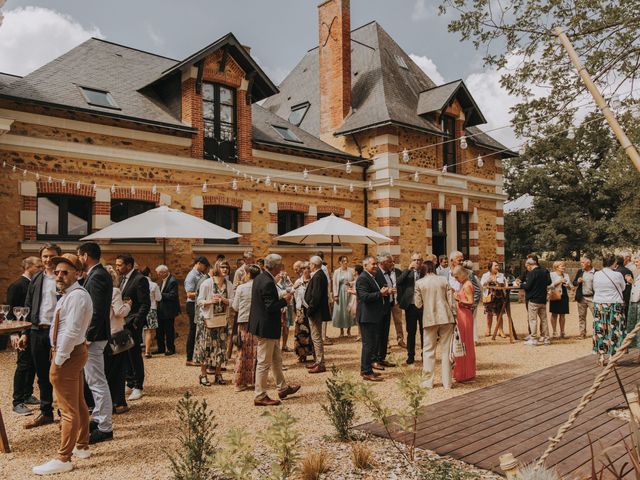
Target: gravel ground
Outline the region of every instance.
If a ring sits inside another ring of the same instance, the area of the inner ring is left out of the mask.
[[[170,478],[170,471],[166,453],[175,451],[177,423],[174,406],[185,391],[190,389],[196,397],[205,397],[215,413],[220,433],[231,427],[244,427],[257,432],[266,425],[267,420],[259,415],[263,411],[253,406],[253,392],[236,393],[233,386],[200,387],[197,383],[198,369],[184,366],[184,354],[180,353],[172,357],[158,356],[145,361],[146,376],[145,395],[141,400],[130,402],[131,412],[114,417],[114,440],[92,447],[93,455],[89,460],[74,460],[76,468],[73,472],[55,478],[72,479],[101,478],[126,478],[147,479]],[[427,396],[427,403],[433,403],[583,356],[590,352],[591,340],[578,340],[577,315],[572,303],[572,312],[567,319],[567,333],[571,338],[556,341],[553,345],[541,347],[525,347],[521,341],[512,344],[506,339],[491,340],[483,337],[477,349],[477,380],[446,391],[438,384]],[[349,460],[344,446],[326,440],[326,436],[332,434],[332,428],[320,406],[325,400],[325,380],[330,373],[310,376],[296,361],[293,354],[285,354],[286,376],[289,382],[303,384],[300,393],[284,402],[293,414],[301,420],[298,426],[305,438],[305,448],[321,445],[328,450],[333,466],[326,479],[359,478],[414,478],[401,468],[401,463],[387,441],[376,439],[371,442],[380,464],[378,468],[361,475],[349,476]],[[47,460],[56,452],[59,436],[57,424],[26,431],[21,427],[29,417],[19,417],[11,412],[12,381],[15,358],[13,352],[0,352],[0,400],[12,450],[10,454],[0,454],[0,480],[35,478],[30,468]],[[361,344],[351,338],[339,340],[326,348],[327,361],[349,371],[358,372]],[[396,383],[390,379],[374,387],[392,408],[401,404]],[[517,332],[527,332],[525,305],[513,304],[512,308]],[[180,328],[178,351],[184,352],[184,328]],[[367,413],[359,409],[357,422],[361,423],[369,420]],[[329,336],[336,336],[339,331],[329,328]],[[394,353],[402,354],[401,348],[393,347]],[[390,338],[396,338],[392,331]]]

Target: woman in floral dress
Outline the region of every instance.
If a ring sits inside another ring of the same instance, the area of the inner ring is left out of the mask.
[[[226,343],[228,335],[228,320],[223,327],[207,328],[205,319],[211,319],[219,315],[230,315],[230,304],[233,300],[233,284],[225,277],[230,268],[228,262],[217,262],[209,270],[209,278],[203,281],[200,286],[197,299],[198,313],[195,320],[197,327],[193,361],[201,364],[201,373],[199,377],[199,383],[204,386],[212,386],[207,377],[207,369],[213,369],[215,373],[214,384],[223,385],[229,383],[222,378],[221,370],[226,361]],[[228,268],[226,270],[222,269],[222,265]]]
[[[622,274],[612,269],[616,260],[615,255],[606,255],[603,259],[603,269],[595,273],[593,282],[594,294],[593,300],[594,304],[594,324],[593,347],[594,352],[598,354],[598,365],[603,365],[607,362],[608,356],[614,355],[622,343],[626,334],[626,328],[625,307],[623,297],[623,292],[625,288],[625,280]]]
[[[303,363],[307,361],[307,357],[313,355],[313,345],[311,338],[309,321],[306,314],[306,309],[304,306],[304,297],[306,288],[311,278],[310,271],[310,267],[308,262],[304,262],[302,266],[302,274],[296,281],[293,286],[294,290],[294,298],[296,309],[296,318],[294,334],[295,336],[294,349],[299,362]]]
[[[257,265],[249,265],[245,267],[245,274],[241,284],[236,287],[232,304],[233,309],[237,312],[238,331],[237,335],[240,337],[242,344],[237,353],[234,374],[234,383],[236,386],[236,391],[241,391],[253,388],[255,381],[255,371],[257,356],[257,339],[248,331],[248,324],[251,305],[252,291],[253,280],[258,276],[261,271]]]

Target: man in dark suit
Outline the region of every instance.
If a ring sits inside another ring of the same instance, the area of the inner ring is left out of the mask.
[[[388,288],[388,295],[385,301],[383,311],[384,315],[379,325],[376,350],[374,358],[373,368],[377,370],[383,370],[387,367],[396,367],[393,363],[386,361],[391,318],[391,310],[396,301],[397,291],[392,275],[393,269],[393,259],[390,254],[385,253],[378,256],[378,267],[375,273],[376,280],[380,286]]]
[[[356,292],[358,303],[356,313],[356,319],[359,325],[362,343],[361,364],[361,375],[364,380],[373,381],[382,381],[381,376],[373,371],[373,364],[376,354],[379,329],[385,318],[389,321],[389,309],[388,304],[389,288],[384,284],[380,284],[376,278],[376,274],[378,270],[378,263],[375,257],[369,256],[364,259],[363,264],[364,271],[358,278],[356,282]]]
[[[582,267],[577,272],[572,284],[576,287],[575,300],[577,302],[580,336],[583,339],[587,337],[587,312],[591,311],[593,318],[593,295],[594,297],[593,281],[596,270],[593,266],[590,258],[583,256],[580,261]]]
[[[623,298],[625,306],[625,315],[628,316],[629,309],[630,305],[630,300],[633,281],[634,276],[632,271],[625,266],[625,259],[623,255],[616,255],[616,267],[615,271],[620,272],[625,280],[625,288],[622,293]]]
[[[60,247],[54,244],[45,244],[40,250],[40,257],[44,267],[44,271],[38,272],[33,276],[27,292],[25,304],[30,310],[28,319],[32,324],[31,329],[21,335],[18,344],[18,348],[26,348],[26,343],[30,342],[32,356],[37,375],[40,394],[40,407],[41,413],[32,421],[26,424],[25,428],[29,429],[53,423],[53,388],[49,379],[51,346],[49,332],[54,320],[54,313],[57,300],[57,291],[54,273],[55,266],[52,261],[54,257],[62,255]]]
[[[308,367],[310,373],[312,374],[325,372],[323,340],[322,333],[323,322],[330,321],[329,301],[328,280],[322,269],[323,263],[322,258],[316,255],[310,258],[309,263],[311,270],[311,278],[305,292],[304,300],[307,305],[307,314],[309,318],[310,331],[314,349],[315,362]]]
[[[32,415],[31,411],[27,405],[40,405],[39,400],[33,396],[33,384],[35,377],[35,370],[29,341],[25,343],[24,348],[19,348],[19,335],[11,335],[11,344],[17,354],[16,369],[14,374],[13,391],[13,412],[19,415]],[[33,276],[42,269],[42,261],[37,257],[27,257],[22,262],[23,273],[20,278],[11,284],[7,291],[7,301],[9,308],[7,319],[11,320],[16,319],[13,313],[13,307],[24,307],[29,285]]]
[[[255,381],[255,391],[254,406],[261,406],[280,405],[280,401],[270,399],[266,392],[269,369],[273,371],[278,390],[278,397],[282,400],[300,390],[300,385],[288,385],[283,375],[281,353],[279,342],[281,331],[281,311],[292,298],[292,294],[285,291],[280,299],[275,282],[275,277],[282,269],[282,257],[272,253],[264,258],[265,269],[254,279],[252,287],[252,299],[249,317],[249,330],[257,339],[257,361]]]
[[[144,373],[144,366],[141,347],[142,339],[142,330],[146,323],[146,319],[150,309],[150,288],[147,278],[134,267],[134,260],[132,256],[127,254],[121,254],[116,259],[116,269],[121,277],[121,288],[123,300],[131,299],[131,311],[125,318],[125,326],[132,334],[134,341],[134,346],[127,352],[129,360],[127,367],[127,384],[132,390],[128,400],[137,400],[143,396]]]
[[[418,309],[415,305],[414,289],[415,283],[421,276],[421,272],[423,261],[422,257],[420,253],[414,252],[411,257],[411,262],[409,268],[404,271],[397,277],[398,297],[399,307],[405,311],[405,315],[407,330],[407,364],[413,364],[415,360],[415,349],[416,333],[418,325],[420,329],[421,352],[423,347],[423,336],[422,309]]]
[[[111,276],[100,263],[101,249],[97,243],[93,242],[82,243],[78,248],[77,253],[86,274],[83,285],[90,295],[93,306],[93,313],[91,321],[86,333],[88,356],[84,369],[84,375],[87,387],[91,392],[93,399],[93,405],[89,443],[92,444],[112,439],[112,413],[113,407],[109,388],[105,373],[104,353],[110,334],[110,316],[113,285]]]
[[[168,356],[175,354],[175,347],[174,343],[175,335],[175,328],[174,326],[175,318],[180,312],[180,306],[178,288],[178,282],[175,276],[171,275],[166,265],[159,265],[156,269],[159,281],[162,298],[157,305],[158,323],[158,327],[156,331],[156,338],[158,346],[158,353],[163,353]]]

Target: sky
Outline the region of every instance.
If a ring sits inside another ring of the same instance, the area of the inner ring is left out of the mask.
[[[277,85],[303,56],[306,51],[318,45],[317,0],[130,0],[7,0],[1,11],[5,18],[0,27],[0,72],[24,75],[50,61],[92,36],[181,60],[231,31],[241,43],[251,47],[251,54]],[[439,16],[437,0],[351,0],[351,25],[353,29],[375,19],[437,84],[459,79],[464,80],[489,123],[482,126],[485,130],[508,125],[510,119],[509,108],[517,102],[498,85],[500,73],[482,67],[481,53],[476,51],[470,43],[460,43],[458,35],[446,31],[450,16]],[[508,127],[490,133],[508,147],[517,150],[520,142]]]

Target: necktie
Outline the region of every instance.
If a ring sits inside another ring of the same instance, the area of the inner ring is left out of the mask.
[[[120,289],[121,289],[125,286],[127,278],[125,277],[127,276],[123,276],[120,281]]]

